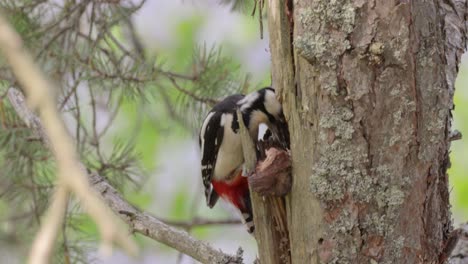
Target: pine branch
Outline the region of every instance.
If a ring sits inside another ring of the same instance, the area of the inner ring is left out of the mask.
[[[234,263],[232,264],[242,263],[242,255],[241,251],[236,255],[229,255],[215,249],[205,242],[196,239],[184,232],[174,228],[164,223],[148,213],[142,212],[129,204],[105,178],[95,173],[88,171],[88,177],[91,183],[91,187],[99,193],[110,208],[122,218],[131,228],[133,232],[137,232],[164,244],[186,254],[203,263]],[[28,109],[23,96],[20,91],[14,88],[9,89],[8,96],[14,107],[17,112],[22,114],[20,116],[26,124],[35,124],[29,127],[43,140],[47,147],[52,147],[47,144],[47,136],[41,123],[33,113]]]
[[[156,218],[135,208],[122,198],[115,188],[110,185],[103,177],[95,173],[90,173],[88,176],[91,182],[91,185],[104,199],[109,207],[116,213],[131,227],[133,232],[137,232],[169,246],[190,256],[203,263],[242,263],[242,255],[240,251],[236,256],[226,254],[220,251],[215,249],[206,243],[189,236],[186,232],[178,230],[165,224]],[[51,148],[46,132],[40,121],[27,107],[24,97],[18,89],[10,88],[8,92],[8,96],[16,111],[23,120],[43,141],[47,147]]]
[[[164,244],[186,254],[203,263],[242,263],[242,254],[233,255],[229,255],[215,249],[206,243],[192,237],[185,232],[176,229],[164,223],[148,213],[142,212],[129,204],[105,178],[95,173],[88,172],[88,177],[91,183],[91,187],[99,193],[110,208],[122,218],[131,228],[133,232],[137,232]],[[14,88],[9,89],[8,96],[15,109],[26,124],[30,125],[30,128],[43,140],[47,147],[51,148],[47,139],[48,138],[40,121],[28,108],[24,98],[20,91]]]
[[[238,219],[213,220],[209,219],[204,219],[196,217],[195,216],[192,220],[188,221],[179,221],[163,220],[163,222],[169,225],[179,227],[185,229],[191,229],[194,227],[206,226],[219,225],[239,225],[243,223]]]
[[[85,174],[77,159],[75,148],[57,111],[53,97],[52,84],[42,76],[41,72],[34,63],[31,56],[24,48],[21,39],[4,18],[0,15],[0,49],[6,59],[19,82],[28,93],[31,105],[38,108],[43,126],[44,138],[48,138],[50,147],[53,151],[57,162],[58,178],[57,193],[62,195],[56,195],[48,212],[49,217],[47,220],[48,224],[43,224],[33,243],[29,258],[29,263],[48,263],[55,239],[61,222],[64,214],[68,194],[73,193],[85,204],[88,212],[98,226],[103,238],[103,245],[108,247],[113,241],[132,254],[137,254],[137,245],[122,232],[115,218],[104,203],[90,187]],[[17,97],[12,100],[13,105],[21,103],[21,99]],[[51,221],[60,224],[52,226]],[[27,124],[32,124],[31,120]]]

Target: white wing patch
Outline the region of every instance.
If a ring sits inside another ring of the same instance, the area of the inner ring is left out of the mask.
[[[241,111],[243,111],[246,109],[250,108],[253,103],[257,100],[260,95],[258,92],[254,92],[254,93],[249,94],[246,96],[236,104],[241,105]]]
[[[225,125],[226,121],[227,117],[228,119],[227,115],[229,115],[233,116],[230,114],[223,113],[221,116],[220,122],[220,126],[223,127]]]
[[[204,136],[207,128],[210,121],[210,120],[215,113],[213,112],[212,112],[208,114],[208,115],[205,119],[202,125],[201,132],[200,132],[201,150],[201,154],[203,158],[204,148]]]
[[[268,129],[268,126],[266,124],[262,123],[259,126],[259,128],[257,140],[262,140],[264,136]]]

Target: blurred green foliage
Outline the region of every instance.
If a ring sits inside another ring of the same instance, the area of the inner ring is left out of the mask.
[[[462,140],[452,142],[450,157],[451,161],[451,167],[449,170],[449,181],[452,187],[451,194],[451,198],[452,210],[456,223],[460,223],[468,221],[468,137],[468,71],[468,67],[466,60],[460,65],[458,76],[456,82],[456,87],[454,100],[455,106],[455,111],[453,111],[454,121],[454,129],[459,130],[462,134]]]
[[[195,14],[190,17],[186,17],[182,18],[177,22],[176,31],[174,32],[175,38],[175,44],[173,48],[164,53],[171,65],[176,69],[180,70],[184,70],[184,67],[191,64],[195,49],[193,48],[198,46],[197,39],[197,35],[200,31],[205,22],[204,16],[200,14]]]

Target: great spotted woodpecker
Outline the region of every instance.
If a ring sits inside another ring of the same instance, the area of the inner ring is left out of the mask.
[[[267,87],[247,95],[235,95],[229,96],[214,106],[203,121],[199,137],[199,141],[201,152],[201,169],[207,205],[211,208],[215,205],[219,197],[234,205],[241,213],[248,232],[252,234],[254,230],[252,210],[247,178],[242,173],[244,160],[239,129],[239,125],[236,110],[240,109],[244,123],[249,131],[252,139],[256,141],[258,137],[259,125],[263,123],[268,127],[272,135],[285,144],[289,144],[289,134],[282,110],[282,106],[276,98],[274,89]]]

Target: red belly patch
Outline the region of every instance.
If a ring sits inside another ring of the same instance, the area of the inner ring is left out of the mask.
[[[245,201],[245,195],[249,195],[248,182],[247,177],[242,177],[242,171],[240,171],[237,176],[235,176],[232,180],[228,181],[217,181],[213,180],[212,183],[214,189],[219,196],[231,203],[235,206],[243,213],[247,208]]]

